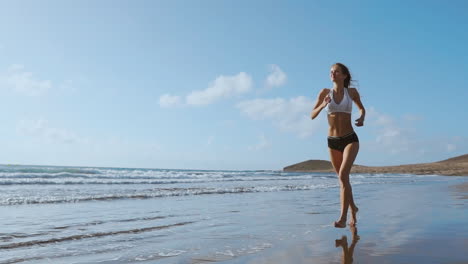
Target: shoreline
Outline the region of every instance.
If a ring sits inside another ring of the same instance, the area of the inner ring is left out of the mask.
[[[156,186],[151,183],[141,185],[115,184],[120,174],[115,171],[106,174],[115,175],[111,184],[97,184],[65,186],[61,184],[49,185],[37,184],[8,188],[4,194],[33,193],[41,199],[65,189],[66,197],[75,197],[87,189],[88,198],[103,194],[108,196],[129,194],[127,199],[91,200],[80,202],[25,204],[0,206],[0,220],[3,224],[0,263],[28,262],[91,263],[153,263],[169,264],[176,263],[274,264],[287,263],[338,263],[352,256],[357,263],[466,263],[466,236],[468,216],[467,205],[468,178],[462,177],[439,178],[434,176],[409,177],[405,175],[361,175],[353,183],[354,198],[359,207],[357,236],[348,228],[338,229],[332,225],[339,215],[340,207],[338,183],[335,177],[307,175],[285,175],[278,177],[275,172],[254,176],[249,174],[238,179],[227,173],[228,179],[237,179],[237,182],[212,180],[212,173],[204,176],[210,183],[183,183],[179,186]],[[148,199],[137,195],[142,189],[154,192],[180,190],[187,195],[162,196]],[[200,179],[200,175],[184,174],[188,178]],[[211,192],[212,188],[222,186],[221,192]]]
[[[468,176],[468,168],[453,168],[445,169],[441,168],[421,167],[411,167],[411,165],[388,166],[384,167],[370,167],[357,165],[352,167],[351,174],[361,173],[370,174],[389,174],[394,173],[403,174],[426,175],[454,176]],[[307,173],[314,172],[335,173],[334,169],[318,170],[310,169],[312,170],[282,170],[288,172],[300,172]]]

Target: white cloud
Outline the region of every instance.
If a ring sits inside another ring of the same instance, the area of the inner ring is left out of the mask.
[[[24,66],[19,64],[15,64],[10,66],[6,72],[0,74],[0,85],[8,89],[11,89],[21,94],[29,96],[37,96],[43,94],[52,88],[52,82],[49,80],[39,80],[34,78],[32,73],[25,70]]]
[[[209,87],[203,90],[197,90],[192,92],[186,96],[186,103],[189,105],[206,105],[214,102],[222,98],[226,98],[232,96],[244,93],[250,91],[253,83],[252,78],[247,74],[241,71],[239,74],[232,76],[220,76],[215,79],[209,86]]]
[[[375,128],[376,138],[375,136],[375,141],[379,146],[384,148],[392,154],[396,154],[408,151],[412,149],[410,145],[415,143],[410,132],[411,129],[400,126],[398,122],[392,117],[388,115],[377,112],[374,107],[370,107],[367,112],[368,119],[368,123]]]
[[[267,88],[271,88],[281,86],[285,84],[287,80],[287,76],[281,69],[278,65],[276,65],[272,64],[271,66],[270,64],[270,73],[267,77],[265,81]]]
[[[161,96],[160,95],[159,102],[160,107],[166,108],[181,105],[181,100],[180,96],[174,96],[169,94],[165,94]]]
[[[37,137],[48,140],[51,142],[60,143],[84,143],[88,141],[77,136],[74,132],[64,129],[51,127],[48,121],[43,119],[39,119],[37,120],[20,120],[17,127],[17,131],[24,135],[32,136],[33,137]]]
[[[454,144],[449,143],[446,147],[447,147],[447,151],[450,152],[452,152],[456,150],[456,145]]]
[[[392,118],[388,115],[378,113],[374,111],[374,112],[376,115],[376,117],[375,124],[388,127],[390,126],[394,126],[394,122],[393,118]]]
[[[319,126],[322,123],[320,118],[317,120],[312,121],[310,118],[310,113],[312,109],[313,105],[312,101],[303,96],[299,96],[288,100],[282,98],[270,99],[258,99],[243,101],[237,104],[237,108],[251,119],[258,120],[269,120],[277,127],[284,131],[292,132],[302,138],[310,136]]]
[[[393,116],[379,112],[373,107],[369,107],[366,112],[366,123],[367,131],[371,132],[371,140],[362,140],[362,146],[361,150],[367,152],[369,160],[378,160],[381,165],[390,165],[389,161],[394,164],[411,163],[434,161],[445,159],[447,154],[456,155],[466,153],[467,145],[468,147],[466,138],[458,137],[436,136],[430,134],[430,132],[418,128],[417,124],[421,120],[425,121],[424,117],[411,114],[399,116]]]
[[[260,134],[259,138],[259,142],[255,145],[251,146],[248,147],[249,150],[256,151],[262,150],[270,147],[271,146],[271,142],[266,138],[264,134]]]

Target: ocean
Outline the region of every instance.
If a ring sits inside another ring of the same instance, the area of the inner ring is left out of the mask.
[[[301,173],[265,170],[254,171],[192,170],[167,169],[76,167],[0,165],[0,263],[207,263],[228,261],[235,262],[245,257],[264,253],[298,241],[314,240],[322,230],[331,230],[331,223],[339,217],[339,185],[336,175],[331,173]],[[399,174],[352,174],[351,179],[355,199],[364,217],[378,219],[375,215],[388,213],[377,209],[374,215],[361,205],[380,199],[381,195],[388,192],[388,196],[405,197],[405,191],[417,188],[430,188],[465,183],[467,178],[430,175],[422,176]],[[466,214],[459,221],[467,220]],[[466,201],[461,206],[466,208]]]

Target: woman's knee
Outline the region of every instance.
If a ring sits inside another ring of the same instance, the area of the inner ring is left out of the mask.
[[[340,184],[341,186],[345,186],[345,187],[349,185],[350,185],[350,183],[349,178],[345,177],[341,177],[339,178]]]
[[[340,180],[341,181],[345,182],[349,182],[349,177],[350,171],[346,169],[341,169],[338,174],[338,176]]]

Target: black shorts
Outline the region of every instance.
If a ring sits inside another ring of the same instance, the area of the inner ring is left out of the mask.
[[[328,139],[328,147],[332,149],[337,150],[341,152],[343,152],[346,146],[351,143],[355,142],[359,142],[358,136],[357,136],[355,132],[353,132],[349,134],[344,136],[339,137],[335,137],[329,136]]]

